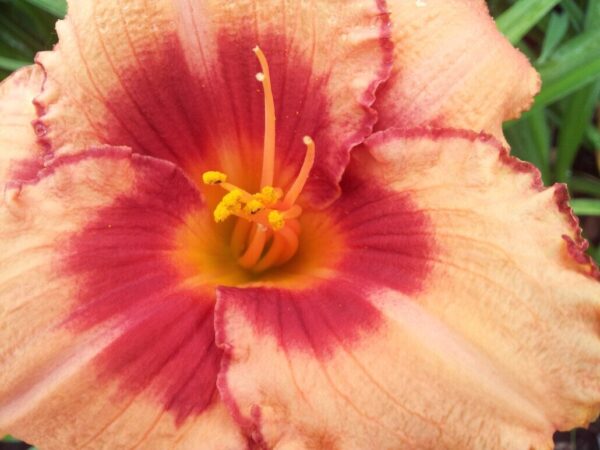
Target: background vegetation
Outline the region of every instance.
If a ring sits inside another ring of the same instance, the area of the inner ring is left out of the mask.
[[[600,261],[600,29],[600,0],[487,0],[499,27],[513,44],[520,48],[532,61],[542,76],[543,87],[532,109],[516,121],[506,124],[505,130],[514,154],[533,163],[540,169],[545,183],[566,182],[573,196],[572,205],[581,220],[585,235],[591,241],[590,254]],[[19,67],[30,63],[37,51],[51,48],[55,41],[54,22],[66,13],[65,0],[0,0],[0,80]],[[555,437],[556,449],[599,450],[595,424],[590,430],[577,430],[570,433],[558,433]],[[0,442],[0,450],[29,449],[28,445],[7,437]]]

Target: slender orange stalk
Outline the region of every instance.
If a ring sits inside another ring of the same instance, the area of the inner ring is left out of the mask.
[[[262,83],[264,92],[265,126],[264,138],[263,159],[261,182],[261,187],[269,186],[273,184],[274,177],[275,155],[275,140],[276,132],[275,125],[276,121],[274,97],[273,97],[269,67],[266,57],[260,48],[257,45],[253,50],[258,58],[260,63],[262,72],[257,75],[257,79]]]
[[[303,140],[304,143],[307,147],[306,155],[299,173],[286,195],[282,203],[282,209],[290,208],[296,201],[303,189],[308,179],[311,170],[314,164],[315,156],[315,143],[309,136],[305,136]]]

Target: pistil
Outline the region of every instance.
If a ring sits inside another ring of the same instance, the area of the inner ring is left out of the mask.
[[[274,175],[276,123],[275,106],[271,83],[270,73],[268,63],[266,57],[260,48],[257,45],[253,50],[259,61],[262,72],[257,74],[257,80],[263,84],[264,100],[265,122],[263,161],[261,183],[261,187],[273,185]]]
[[[302,208],[296,203],[308,179],[315,160],[315,143],[308,135],[302,140],[306,146],[306,155],[298,175],[285,193],[281,188],[273,186],[275,175],[275,157],[276,127],[275,106],[268,63],[263,51],[257,46],[253,50],[259,61],[262,71],[256,75],[257,80],[263,84],[265,119],[262,167],[260,191],[253,194],[229,182],[226,174],[216,171],[208,171],[203,174],[203,183],[210,185],[218,185],[228,192],[214,209],[214,218],[216,222],[223,222],[233,215],[237,218],[231,237],[231,249],[240,266],[257,273],[285,264],[296,254],[299,245],[300,223],[298,219],[302,213]]]

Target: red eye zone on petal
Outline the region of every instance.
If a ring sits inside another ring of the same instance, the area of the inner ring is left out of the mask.
[[[202,51],[194,40],[180,43],[175,36],[165,37],[160,58],[153,58],[140,64],[119,69],[121,82],[106,97],[107,112],[97,139],[111,145],[127,145],[139,153],[154,156],[174,162],[200,185],[203,171],[217,169],[227,173],[235,183],[252,192],[260,186],[264,125],[263,91],[255,76],[261,69],[252,49],[258,43],[268,56],[271,69],[277,128],[275,171],[277,185],[286,186],[292,181],[303,161],[304,154],[303,136],[310,135],[319,147],[312,176],[306,188],[306,195],[317,203],[330,201],[339,193],[336,183],[343,170],[352,143],[367,135],[364,125],[352,129],[352,134],[339,141],[338,130],[333,130],[332,104],[337,100],[328,96],[327,83],[333,67],[315,68],[302,50],[290,45],[285,36],[266,33],[258,37],[247,30],[236,34],[220,33],[216,39],[216,51],[204,60],[196,56]],[[365,124],[373,120],[370,116],[364,119]],[[194,60],[189,60],[189,54],[195,55]]]
[[[112,205],[97,211],[86,227],[66,244],[63,271],[82,280],[77,303],[66,325],[79,331],[97,327],[117,330],[119,337],[98,357],[99,379],[104,382],[115,379],[128,393],[138,394],[146,390],[181,422],[191,415],[201,413],[211,405],[215,397],[215,383],[222,353],[214,344],[213,314],[214,296],[205,290],[193,290],[184,286],[184,279],[171,260],[176,244],[174,236],[181,223],[179,218],[202,206],[202,201],[197,191],[184,176],[163,162],[158,175],[146,169],[137,175],[133,191],[116,199]]]
[[[297,285],[281,286],[275,282],[263,287],[223,287],[219,289],[219,303],[222,310],[230,307],[242,310],[258,329],[273,335],[286,350],[313,353],[320,358],[327,358],[336,347],[347,345],[378,328],[382,323],[380,313],[368,299],[373,291],[392,288],[406,295],[415,294],[424,288],[428,273],[428,261],[436,251],[427,216],[412,204],[409,195],[389,192],[375,181],[359,177],[358,164],[352,164],[342,181],[342,197],[329,209],[323,212],[308,212],[303,219],[303,242],[318,241],[326,229],[339,240],[339,244],[331,245],[331,237],[321,241],[307,252],[322,258],[321,266],[305,269],[306,274]],[[287,275],[291,277],[303,267],[299,265]],[[222,319],[217,318],[217,328]]]
[[[298,253],[286,266],[258,276],[246,273],[231,259],[227,261],[228,241],[218,225],[213,223],[197,192],[185,177],[171,169],[160,181],[141,172],[137,177],[133,191],[120,197],[110,206],[98,211],[83,231],[66,244],[63,271],[82,280],[77,303],[67,325],[77,330],[98,328],[116,329],[121,334],[97,359],[100,380],[115,380],[129,395],[147,392],[181,423],[190,415],[199,414],[211,406],[216,394],[216,380],[223,352],[216,347],[213,324],[214,288],[221,283],[220,296],[224,301],[242,308],[255,325],[273,335],[288,351],[308,352],[324,359],[337,347],[348,345],[382,325],[380,313],[364,299],[374,289],[390,287],[408,294],[421,290],[427,275],[426,258],[433,250],[426,217],[412,205],[408,196],[388,193],[371,180],[359,178],[353,164],[343,181],[344,196],[331,208],[322,212],[308,211],[301,219],[303,231]]]

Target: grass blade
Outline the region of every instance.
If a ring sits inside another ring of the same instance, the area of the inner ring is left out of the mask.
[[[36,50],[41,44],[34,36],[22,30],[20,26],[13,21],[4,16],[0,15],[0,40],[4,42],[7,45],[13,48],[25,57],[32,58]]]
[[[518,0],[515,4],[503,13],[495,20],[498,27],[510,41],[511,43],[515,44],[521,40],[529,30],[535,26],[560,0]]]
[[[589,251],[590,255],[594,258],[596,262],[600,264],[600,245],[599,247],[593,248],[592,247]]]
[[[549,161],[550,139],[550,133],[544,109],[537,109],[521,120],[507,124],[504,130],[514,155],[535,165],[541,170],[543,180],[547,185],[551,181]]]
[[[553,13],[551,16],[543,43],[541,54],[538,60],[538,63],[542,63],[546,61],[563,39],[568,31],[569,23],[569,17],[565,14],[561,14]]]
[[[2,69],[10,72],[15,70],[26,65],[31,64],[31,62],[29,61],[25,61],[8,58],[0,56],[0,69]]]
[[[579,193],[583,194],[592,195],[600,198],[600,179],[590,176],[573,176],[568,183],[570,191]]]
[[[580,33],[583,27],[584,17],[584,13],[574,0],[561,0],[561,6],[565,11],[566,15],[570,18],[571,23],[576,31]]]
[[[585,87],[567,99],[565,111],[558,136],[557,153],[555,171],[555,176],[558,181],[565,181],[568,179],[570,170],[580,145],[584,139],[588,125],[592,120],[594,115],[596,103],[600,93],[600,82],[596,82],[589,86]]]
[[[586,131],[586,138],[589,142],[590,143],[592,148],[597,149],[595,150],[600,151],[600,131],[593,125],[589,125]]]
[[[65,0],[25,0],[29,3],[59,18],[66,16],[67,6]]]
[[[5,435],[0,441],[1,442],[20,442],[20,441],[16,439],[9,435]]]
[[[596,29],[600,27],[600,0],[589,0],[585,19],[585,28],[589,30]]]
[[[600,216],[600,200],[596,199],[572,199],[570,203],[574,213],[579,216]]]
[[[541,92],[536,98],[536,107],[542,107],[562,98],[574,92],[580,88],[600,78],[600,28],[579,35],[560,47],[545,63],[538,66],[543,83]]]

